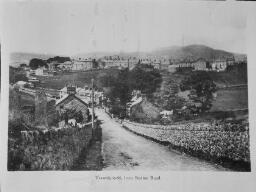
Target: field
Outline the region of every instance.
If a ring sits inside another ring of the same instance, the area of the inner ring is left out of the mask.
[[[59,74],[55,76],[50,77],[42,76],[38,77],[41,81],[42,82],[40,86],[42,87],[56,89],[61,89],[66,86],[65,85],[69,83],[73,83],[78,86],[80,87],[84,87],[85,85],[89,86],[91,83],[91,79],[93,78],[96,80],[100,75],[105,73],[114,75],[119,71],[116,69],[107,69],[105,70],[97,70],[91,71],[77,72],[71,73],[73,72],[67,72]],[[99,83],[96,81],[96,86],[98,86],[100,87]]]
[[[247,74],[245,70],[233,70],[235,71],[226,72],[228,71],[222,72],[209,72],[210,77],[214,80],[215,84],[219,87],[228,86],[244,84],[247,84]]]
[[[226,111],[243,109],[247,109],[248,107],[248,92],[247,87],[242,87],[244,88],[237,88],[219,89],[217,92],[217,98],[213,101],[211,111]]]

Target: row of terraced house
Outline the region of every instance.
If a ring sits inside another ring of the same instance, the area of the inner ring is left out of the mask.
[[[200,58],[196,60],[184,60],[180,61],[174,60],[170,62],[170,65],[168,65],[168,71],[171,72],[175,72],[179,69],[184,68],[190,68],[197,71],[217,71],[217,72],[226,70],[227,66],[233,65],[235,64],[235,60],[232,56],[231,58],[220,58],[216,59],[208,60],[201,58]]]
[[[192,58],[182,60],[162,58],[138,58],[134,57],[130,58],[108,58],[104,57],[96,60],[91,58],[84,58],[72,59],[71,61],[67,61],[63,63],[59,63],[56,65],[56,63],[52,63],[48,64],[49,66],[49,70],[52,71],[56,70],[57,65],[60,70],[75,71],[83,71],[90,70],[94,68],[118,68],[120,69],[127,68],[131,69],[140,64],[145,64],[150,65],[157,69],[164,70],[171,72],[175,72],[181,68],[191,68],[197,71],[201,70],[206,71],[225,71],[228,65],[235,65],[235,61],[234,57],[226,58],[221,58],[209,60],[203,59],[205,58],[191,59]],[[97,66],[94,65],[95,61],[97,64]]]

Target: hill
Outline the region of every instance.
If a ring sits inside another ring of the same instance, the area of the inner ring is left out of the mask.
[[[216,58],[226,57],[230,57],[235,56],[235,58],[240,58],[246,56],[243,54],[233,53],[222,50],[216,49],[203,45],[198,45],[194,44],[196,45],[180,46],[176,46],[166,47],[154,50],[150,52],[101,52],[85,53],[81,53],[74,56],[77,57],[88,57],[99,58],[105,56],[117,56],[125,58],[130,57],[144,57],[151,56],[164,57],[172,59],[180,59],[191,58],[191,57],[196,59],[199,58],[203,58],[208,60]]]
[[[149,55],[149,53],[143,52],[91,52],[89,53],[80,53],[73,56],[73,58],[101,58],[105,56],[118,56],[123,58],[134,57],[143,57]]]
[[[152,55],[168,57],[168,58],[177,59],[184,59],[189,57],[198,58],[203,58],[208,60],[216,58],[227,57],[231,57],[235,54],[222,50],[214,49],[206,46],[204,45],[188,45],[190,46],[185,46],[183,47],[179,46],[175,46],[158,49],[151,52]]]
[[[31,59],[36,58],[42,59],[44,60],[49,59],[49,58],[54,56],[55,55],[45,54],[29,53],[15,52],[13,53],[11,53],[10,57],[10,61],[9,65],[14,67],[18,67],[19,65],[23,63],[28,64]]]
[[[100,58],[104,56],[118,56],[124,58],[132,57],[141,58],[145,57],[150,56],[164,57],[174,59],[184,59],[189,57],[198,58],[203,58],[209,60],[215,58],[226,57],[230,57],[234,56],[238,60],[246,56],[243,54],[227,52],[227,51],[216,49],[203,45],[189,45],[184,47],[180,46],[176,46],[166,47],[154,50],[150,52],[100,52],[80,53],[72,56],[72,58]],[[37,58],[46,60],[57,55],[44,54],[28,53],[15,52],[11,54],[10,65],[15,67],[23,63],[27,63],[33,58]]]

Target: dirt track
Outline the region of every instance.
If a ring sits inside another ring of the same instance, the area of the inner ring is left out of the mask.
[[[136,135],[124,129],[120,124],[116,122],[112,119],[102,110],[97,109],[96,113],[99,119],[102,123],[102,144],[103,166],[103,170],[167,170],[184,170],[221,171],[226,171],[223,167],[212,164],[187,155],[181,154],[177,152],[171,150],[167,147],[144,138]]]

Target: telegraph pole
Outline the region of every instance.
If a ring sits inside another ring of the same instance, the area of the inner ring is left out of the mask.
[[[92,100],[92,129],[94,129],[94,79],[91,80],[92,84],[92,90],[91,94],[92,92],[92,98],[91,96]]]

